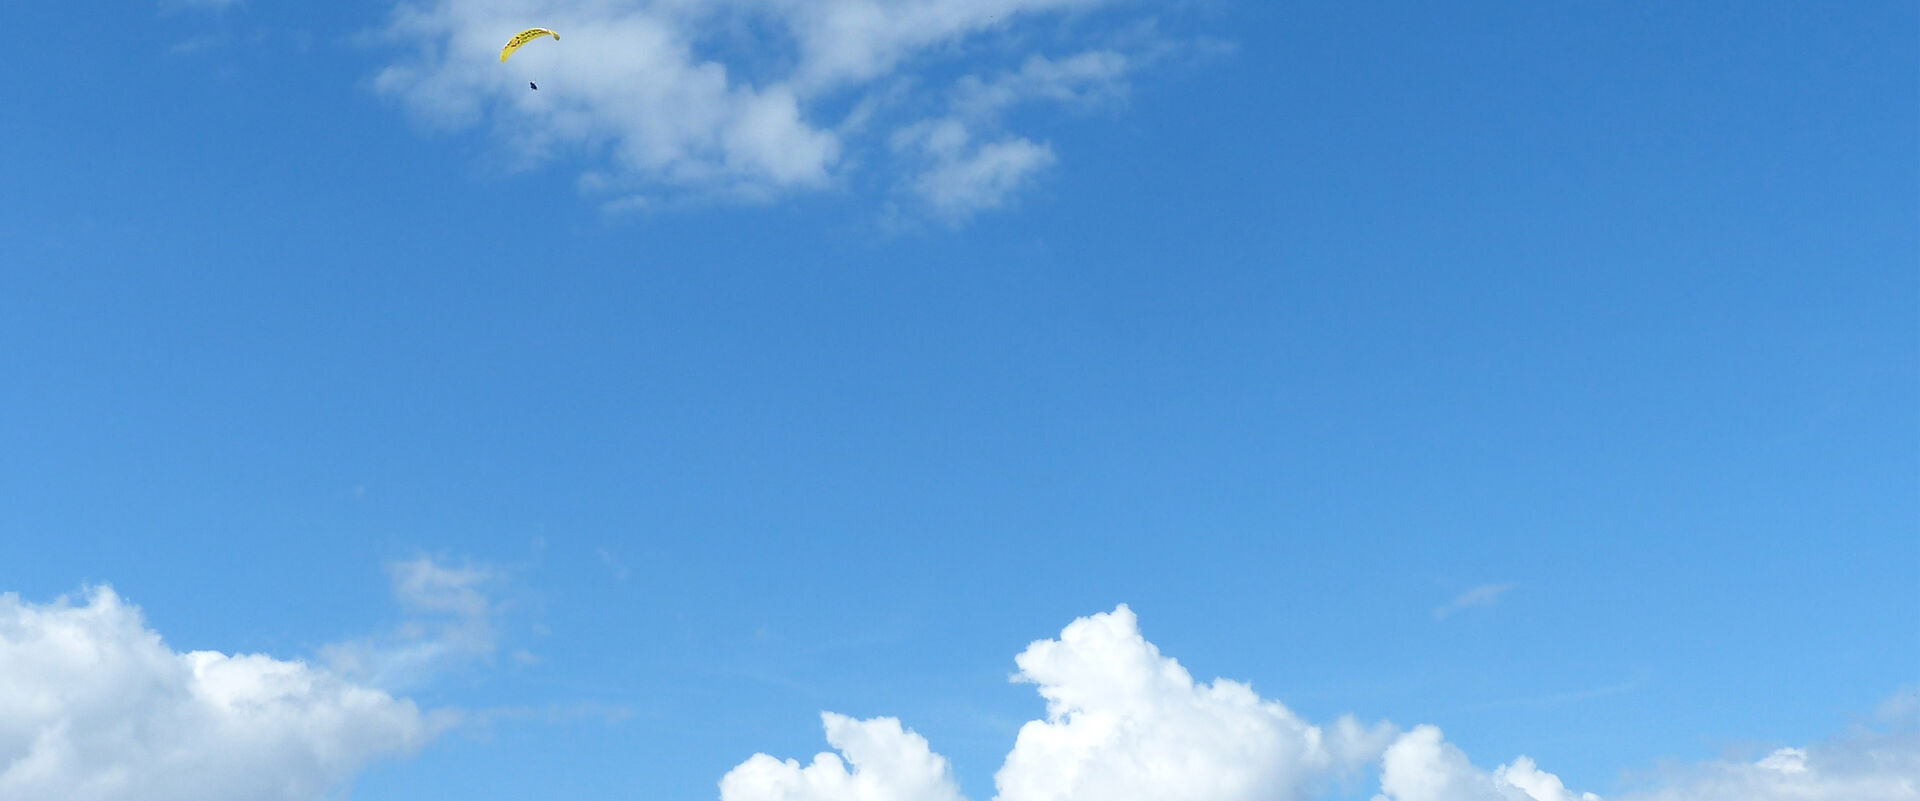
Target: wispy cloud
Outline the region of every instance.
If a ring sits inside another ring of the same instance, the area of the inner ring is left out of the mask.
[[[1132,6],[1119,0],[665,0],[423,0],[401,4],[382,38],[412,53],[379,72],[375,87],[436,128],[487,128],[524,164],[570,155],[590,164],[583,185],[623,209],[669,208],[692,198],[759,202],[795,193],[839,190],[863,181],[890,187],[899,205],[954,223],[1003,204],[1059,156],[1051,145],[1006,129],[1002,112],[1018,104],[1081,105],[1125,97],[1129,72],[1163,45],[1142,9],[1112,25],[1128,35],[1037,33],[1044,18]],[[506,37],[530,20],[562,32],[564,40],[522,49],[504,66],[495,57]],[[742,42],[739,31],[765,32]]]
[[[322,657],[336,672],[382,687],[404,688],[418,685],[436,673],[463,662],[490,657],[498,647],[495,620],[497,606],[485,591],[501,579],[492,568],[471,564],[452,565],[425,556],[386,565],[394,595],[404,614],[402,622],[385,634],[328,645],[321,650]]]
[[[1551,708],[1583,701],[1633,692],[1646,686],[1652,680],[1653,672],[1642,669],[1623,681],[1552,693],[1510,697],[1487,702],[1466,705],[1460,708],[1474,710],[1513,707]]]
[[[232,36],[222,33],[210,33],[196,36],[177,43],[169,47],[168,52],[175,55],[188,55],[225,46],[232,41]]]
[[[1920,685],[1906,687],[1883,701],[1875,711],[1875,716],[1881,723],[1920,727]]]
[[[1497,604],[1502,596],[1513,588],[1513,584],[1488,584],[1474,587],[1462,593],[1448,603],[1433,610],[1433,616],[1437,619],[1444,619],[1459,612],[1470,609],[1491,607]]]
[[[521,706],[471,710],[458,713],[461,724],[470,727],[490,727],[500,723],[517,722],[532,722],[550,725],[562,725],[593,721],[612,726],[634,718],[634,712],[625,706],[586,702],[572,703],[555,703],[542,706]]]
[[[595,553],[601,562],[610,572],[616,580],[625,581],[630,575],[630,570],[623,562],[618,559],[606,548],[598,548]]]
[[[183,9],[198,10],[219,10],[237,6],[242,4],[243,0],[159,0],[158,4],[162,10],[179,10]]]
[[[1058,159],[1051,145],[1006,132],[1002,121],[1007,112],[1024,103],[1047,102],[1084,107],[1123,100],[1127,93],[1128,57],[1118,52],[1097,49],[1056,61],[1040,55],[1030,56],[1020,68],[991,75],[966,75],[956,83],[945,115],[907,125],[892,134],[891,149],[910,179],[904,183],[908,195],[933,216],[952,225],[963,223],[979,212],[1001,207],[1027,182]]]

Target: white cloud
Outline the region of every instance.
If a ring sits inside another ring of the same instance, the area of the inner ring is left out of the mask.
[[[1797,748],[1781,748],[1753,762],[1712,762],[1674,770],[1664,777],[1661,786],[1622,796],[1624,801],[1920,801],[1920,732],[1910,728],[1898,731],[1862,731],[1841,739]]]
[[[1381,792],[1374,801],[1597,801],[1598,797],[1589,793],[1577,795],[1567,790],[1557,776],[1539,770],[1532,761],[1523,756],[1491,773],[1484,772],[1473,766],[1463,752],[1445,741],[1440,730],[1432,726],[1420,726],[1396,739],[1382,757],[1380,772]]]
[[[1474,587],[1462,593],[1446,605],[1436,608],[1433,613],[1436,619],[1443,619],[1455,613],[1468,609],[1490,607],[1498,603],[1500,597],[1513,588],[1512,584],[1494,584]]]
[[[1902,689],[1883,701],[1876,710],[1875,715],[1883,723],[1894,725],[1913,725],[1920,724],[1920,686],[1911,686]]]
[[[911,186],[912,193],[942,220],[955,224],[965,222],[978,212],[999,207],[1034,174],[1057,160],[1051,147],[1014,136],[994,142],[977,142],[965,122],[950,118],[910,127],[895,138],[895,152],[921,161],[923,166]]]
[[[956,58],[956,45],[1048,15],[1119,5],[1118,0],[422,0],[401,5],[385,34],[413,55],[380,71],[374,86],[435,126],[457,129],[485,124],[527,164],[572,152],[593,164],[587,186],[635,196],[614,201],[627,208],[651,207],[651,198],[713,197],[754,200],[843,186],[864,162],[854,154],[875,144],[895,144],[891,168],[905,172],[882,180],[950,222],[1004,203],[1007,195],[1056,158],[1050,146],[1000,129],[999,111],[1023,101],[1075,103],[1124,97],[1128,58],[1112,50],[1091,51],[1056,61],[1023,51],[1019,69],[966,74],[926,96],[945,109],[933,111],[902,85],[933,83],[931,65]],[[503,66],[496,53],[511,33],[531,23],[552,27],[564,37],[522,48]],[[910,133],[944,125],[961,131],[957,145]],[[1010,38],[985,54],[1002,59]]]
[[[1196,682],[1178,662],[1164,656],[1140,634],[1134,613],[1124,607],[1073,622],[1057,640],[1038,641],[1017,657],[1017,681],[1034,684],[1047,703],[1047,718],[1026,723],[995,780],[1000,801],[1285,801],[1308,798],[1338,776],[1352,772],[1376,758],[1393,731],[1387,726],[1364,727],[1347,718],[1326,729],[1304,722],[1279,703],[1261,698],[1249,686],[1231,681]],[[722,801],[961,801],[944,758],[930,752],[926,741],[889,718],[861,722],[830,714],[826,715],[828,742],[845,755],[820,754],[810,766],[756,754],[722,780]]]
[[[954,106],[963,116],[976,119],[989,117],[1023,102],[1045,100],[1083,106],[1124,100],[1129,88],[1125,81],[1131,65],[1127,55],[1111,50],[1091,50],[1057,61],[1038,55],[1030,56],[1019,70],[986,77],[975,75],[964,76],[956,84]]]
[[[65,599],[44,606],[25,602],[12,594],[0,595],[0,798],[75,801],[313,801],[331,792],[376,758],[413,752],[433,736],[437,725],[411,702],[349,681],[323,668],[256,655],[172,651],[145,623],[139,611],[102,587],[77,604]]]
[[[1503,784],[1518,788],[1535,801],[1598,801],[1598,797],[1592,793],[1581,793],[1577,795],[1567,789],[1561,780],[1555,775],[1538,769],[1532,759],[1522,756],[1496,770],[1493,778],[1496,785]]]
[[[1366,727],[1349,717],[1323,728],[1303,721],[1278,702],[1263,698],[1246,685],[1220,678],[1203,684],[1141,636],[1134,613],[1122,605],[1114,611],[1074,621],[1057,639],[1035,642],[1016,658],[1016,681],[1036,685],[1047,704],[1046,718],[1025,723],[995,779],[998,801],[1300,801],[1327,797],[1341,779],[1369,767],[1377,771],[1380,789],[1373,801],[1601,801],[1598,795],[1568,789],[1562,780],[1522,755],[1489,771],[1477,767],[1433,725],[1401,732],[1385,722]],[[1882,707],[1880,719],[1895,731],[1861,731],[1834,741],[1778,750],[1753,762],[1708,762],[1670,770],[1650,787],[1618,796],[1616,801],[1920,801],[1920,708],[1902,695]],[[819,754],[809,766],[759,753],[727,774],[721,783],[721,801],[963,801],[947,762],[921,737],[889,717],[860,721],[829,713],[823,716],[829,744],[839,752]]]
[[[905,126],[892,135],[892,148],[899,162],[915,177],[907,184],[910,195],[936,217],[951,224],[963,223],[979,212],[1003,207],[1011,196],[1058,159],[1051,145],[1004,133],[1003,115],[1021,103],[1039,100],[1082,106],[1118,101],[1126,96],[1129,60],[1119,52],[1088,51],[1060,61],[1032,55],[1020,69],[988,77],[969,75],[958,80],[945,116]],[[997,139],[981,142],[983,133]]]
[[[804,768],[796,760],[781,760],[759,753],[725,775],[720,784],[722,801],[963,801],[946,759],[931,752],[925,739],[903,727],[892,717],[860,721],[827,712],[822,717],[828,743],[845,756],[822,752]]]
[[[380,687],[401,688],[418,685],[431,675],[459,663],[491,656],[497,648],[495,604],[482,589],[499,579],[492,570],[474,565],[450,566],[425,556],[386,565],[396,599],[405,615],[403,622],[386,635],[331,644],[321,649],[321,656],[336,673]]]
[[[1019,681],[1034,683],[1047,702],[1047,719],[1025,723],[996,781],[1002,801],[1096,801],[1119,798],[1164,801],[1248,801],[1305,798],[1332,776],[1358,768],[1374,755],[1369,743],[1381,739],[1348,720],[1328,732],[1302,721],[1280,703],[1262,698],[1247,685],[1223,679],[1198,684],[1178,662],[1163,655],[1140,634],[1134,613],[1123,605],[1113,612],[1074,621],[1057,640],[1036,642],[1016,658]]]
[[[783,17],[799,44],[799,65],[795,72],[797,84],[815,89],[867,82],[896,70],[901,62],[926,49],[996,27],[1010,25],[1022,17],[1067,10],[1091,8],[1110,4],[1112,0],[770,0],[759,4]]]
[[[1897,726],[1893,731],[1860,730],[1842,738],[1802,747],[1784,747],[1754,761],[1716,761],[1671,768],[1650,785],[1619,795],[1617,801],[1920,801],[1920,734],[1910,721],[1890,721]],[[1488,773],[1477,768],[1433,726],[1421,726],[1401,736],[1387,750],[1381,761],[1381,792],[1374,801],[1599,801],[1598,795],[1569,791],[1558,777],[1541,770],[1524,756]]]

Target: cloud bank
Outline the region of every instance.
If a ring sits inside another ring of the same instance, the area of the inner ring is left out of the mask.
[[[1377,801],[1600,801],[1592,792],[1576,792],[1524,755],[1490,770],[1479,768],[1436,727],[1424,725],[1403,731],[1389,723],[1366,725],[1347,717],[1323,727],[1302,720],[1279,702],[1261,697],[1248,685],[1222,679],[1201,683],[1142,636],[1134,613],[1125,606],[1072,622],[1057,639],[1035,642],[1016,658],[1016,681],[1035,685],[1047,704],[1046,718],[1025,723],[995,780],[997,801],[1300,801],[1328,797],[1358,774],[1378,777]],[[1709,763],[1673,769],[1649,787],[1617,797],[1625,801],[1920,801],[1920,705],[1890,702],[1882,714],[1893,731],[1868,731],[1801,749],[1781,749],[1758,761]],[[926,740],[890,717],[861,721],[826,712],[823,716],[830,753],[820,753],[807,765],[758,753],[721,778],[721,801],[964,801],[948,763]]]
[[[1001,205],[1058,158],[1051,144],[1010,131],[1007,114],[1021,105],[1110,103],[1125,98],[1127,76],[1149,57],[1139,38],[1086,32],[1095,26],[1042,25],[1086,18],[1096,11],[1129,7],[1118,0],[422,0],[401,5],[383,35],[408,54],[376,75],[374,87],[433,126],[446,129],[487,128],[528,164],[570,153],[598,166],[582,182],[629,205],[689,199],[761,200],[873,179],[897,197],[892,204],[953,223]],[[564,40],[524,47],[505,65],[498,63],[498,50],[515,31],[535,24],[561,31]]]
[[[1840,740],[1798,748],[1782,748],[1754,762],[1717,762],[1691,766],[1672,771],[1664,786],[1629,796],[1629,801],[1912,801],[1920,798],[1920,735],[1909,722],[1905,732],[1860,732]]]
[[[38,606],[10,594],[0,595],[0,799],[60,799],[64,801],[313,801],[335,790],[375,759],[411,753],[430,740],[439,727],[412,702],[353,682],[325,668],[258,655],[174,651],[113,590],[99,587],[77,603],[69,598]]]

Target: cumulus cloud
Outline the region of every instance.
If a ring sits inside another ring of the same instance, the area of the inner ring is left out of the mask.
[[[1016,658],[1019,681],[1035,684],[1047,703],[1047,718],[1024,724],[996,781],[1002,801],[1063,801],[1104,799],[1253,801],[1304,797],[1334,775],[1354,770],[1373,757],[1380,733],[1344,719],[1330,731],[1305,723],[1280,703],[1262,698],[1247,685],[1223,679],[1202,684],[1142,636],[1133,612],[1123,605],[1114,611],[1075,621],[1055,640],[1036,642]]]
[[[380,687],[400,688],[416,686],[437,672],[467,661],[489,657],[496,651],[495,604],[483,590],[499,578],[491,569],[473,565],[450,565],[425,556],[385,565],[395,597],[405,615],[403,622],[388,634],[332,644],[321,649],[321,655],[330,668],[345,676]]]
[[[1025,724],[995,781],[1000,801],[1282,801],[1310,797],[1338,776],[1355,771],[1377,757],[1393,730],[1385,724],[1368,728],[1346,718],[1327,729],[1304,722],[1280,703],[1262,698],[1247,685],[1222,679],[1201,683],[1142,636],[1132,610],[1124,607],[1073,622],[1056,640],[1037,641],[1016,658],[1016,681],[1033,684],[1047,703],[1047,717]],[[961,801],[944,758],[932,753],[924,739],[888,718],[859,722],[827,714],[828,743],[845,755],[821,754],[808,766],[757,754],[722,779],[722,801]]]
[[[1397,738],[1382,756],[1380,770],[1381,794],[1375,796],[1375,801],[1599,801],[1591,793],[1576,795],[1567,790],[1557,776],[1539,770],[1531,760],[1523,757],[1490,773],[1477,769],[1458,748],[1445,741],[1441,731],[1434,726],[1419,726]]]
[[[593,164],[586,186],[628,195],[614,202],[633,208],[652,205],[648,198],[713,197],[754,200],[845,185],[861,166],[897,171],[883,181],[911,203],[951,222],[999,205],[1056,158],[1050,145],[1003,129],[1000,114],[1016,104],[1034,101],[1075,104],[1124,97],[1129,58],[1106,48],[1055,59],[1033,52],[1014,52],[1019,67],[969,71],[940,85],[931,66],[955,59],[958,46],[1049,16],[1121,5],[1117,0],[422,0],[401,5],[384,34],[411,54],[378,73],[374,86],[433,125],[456,129],[486,125],[519,157],[530,163],[571,152]],[[515,30],[535,22],[562,31],[564,41],[522,48],[506,66],[496,63],[500,46]],[[1000,47],[975,50],[991,61],[1020,49],[1004,36]],[[888,148],[878,163],[857,156],[875,144]],[[541,81],[543,92],[528,91],[527,80]]]
[[[411,702],[347,680],[321,667],[259,655],[174,651],[113,590],[100,587],[76,604],[71,598],[36,606],[12,594],[0,595],[0,798],[75,801],[314,801],[335,790],[374,759],[413,752],[433,736],[438,726]]]
[[[1403,731],[1386,722],[1366,726],[1347,716],[1326,727],[1313,725],[1244,684],[1224,679],[1202,682],[1144,638],[1132,611],[1124,606],[1072,622],[1057,639],[1037,641],[1016,657],[1015,681],[1034,685],[1046,703],[1046,717],[1024,724],[996,777],[996,801],[1306,801],[1342,791],[1342,779],[1372,770],[1380,783],[1373,801],[1601,801],[1595,793],[1576,791],[1523,755],[1490,770],[1479,768],[1431,724]],[[1783,748],[1752,762],[1715,762],[1672,769],[1651,785],[1617,797],[1627,801],[1920,801],[1920,709],[1903,695],[1883,706],[1879,718],[1893,730],[1874,730],[1803,748]],[[926,740],[891,717],[860,721],[827,712],[823,717],[831,753],[819,754],[807,765],[758,753],[725,775],[720,784],[722,801],[963,801],[948,762]]]
[[[883,718],[861,721],[827,712],[822,717],[828,743],[840,753],[821,753],[808,765],[758,754],[728,773],[720,783],[722,801],[963,801],[946,759],[932,752],[924,738],[903,728],[897,719]]]

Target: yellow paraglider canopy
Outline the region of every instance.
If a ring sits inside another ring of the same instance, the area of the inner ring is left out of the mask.
[[[560,37],[554,31],[543,28],[530,28],[515,35],[502,50],[500,58],[501,62],[506,62],[511,54],[528,42],[543,36],[550,36],[558,41]]]

